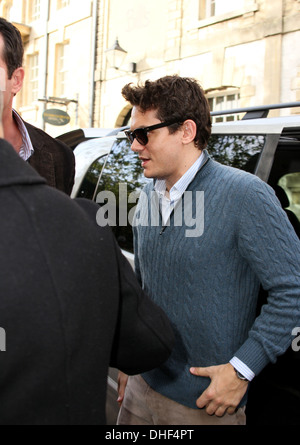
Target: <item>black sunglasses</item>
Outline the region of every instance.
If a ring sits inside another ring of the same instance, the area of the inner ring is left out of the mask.
[[[128,130],[124,131],[131,144],[135,141],[133,140],[136,139],[139,143],[140,144],[144,146],[147,145],[148,141],[148,132],[157,129],[170,126],[174,124],[179,124],[179,122],[175,121],[167,121],[162,123],[146,127],[144,127],[138,128],[133,131]]]

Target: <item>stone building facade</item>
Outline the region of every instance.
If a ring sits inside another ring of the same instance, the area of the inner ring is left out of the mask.
[[[107,36],[106,48],[112,45],[117,36],[120,44],[127,52],[126,59],[121,69],[129,71],[130,64],[135,61],[137,73],[123,72],[112,69],[105,60],[100,67],[98,64],[95,79],[96,100],[94,117],[96,126],[124,125],[128,119],[128,105],[121,100],[120,93],[122,86],[128,82],[136,82],[176,73],[197,78],[206,92],[213,110],[217,110],[278,103],[300,101],[300,53],[298,49],[300,45],[300,0],[153,0],[147,3],[136,0],[119,1],[110,0],[105,22],[99,22],[98,37]],[[98,47],[98,56],[103,61],[103,41]],[[300,113],[300,108],[290,109],[290,113]],[[278,115],[281,111],[273,111],[272,115]],[[103,16],[102,11],[99,15],[100,21]],[[233,119],[232,115],[225,119]]]
[[[26,120],[45,129],[53,136],[80,127],[101,127],[110,128],[127,124],[130,118],[130,108],[121,97],[121,90],[124,84],[158,78],[168,74],[178,74],[197,78],[203,86],[213,110],[227,109],[276,103],[300,101],[300,0],[153,0],[146,2],[138,0],[5,0],[0,0],[0,14],[16,24],[20,30],[24,39],[26,79],[22,93],[17,97],[15,106]],[[55,127],[44,122],[43,115],[44,110],[55,107],[67,111],[71,119],[69,124],[63,127]],[[109,62],[109,50],[117,40],[126,51],[124,60],[117,68]],[[292,108],[289,113],[300,113],[300,108]],[[273,111],[272,115],[279,115],[281,111]],[[237,118],[229,115],[226,119]]]
[[[25,80],[22,91],[16,98],[15,107],[26,121],[46,130],[52,137],[79,127],[89,127],[92,114],[91,93],[93,89],[94,56],[92,57],[95,38],[93,15],[93,0],[0,0],[0,14],[16,25],[21,32],[24,42],[25,54],[24,58]],[[69,124],[62,126],[56,126],[46,123],[43,117],[44,110],[60,109],[68,113],[70,120]]]

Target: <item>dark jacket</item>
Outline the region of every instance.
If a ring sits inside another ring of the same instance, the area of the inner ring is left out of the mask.
[[[45,185],[45,181],[26,163],[17,155],[9,144],[0,139],[0,235],[1,239],[0,262],[0,327],[6,331],[6,352],[0,352],[0,425],[80,425],[105,423],[105,401],[108,366],[112,365],[122,370],[138,374],[144,368],[154,367],[168,358],[173,342],[173,334],[166,316],[142,293],[131,267],[120,251],[109,228],[99,228],[96,223],[96,214],[98,206],[86,200],[72,200],[64,194]]]
[[[42,130],[24,122],[30,137],[34,149],[34,153],[31,157],[28,162],[42,177],[46,179],[48,185],[66,193],[66,194],[71,195],[72,189],[74,184],[75,168],[75,160],[73,152],[66,144],[56,139],[54,139]]]

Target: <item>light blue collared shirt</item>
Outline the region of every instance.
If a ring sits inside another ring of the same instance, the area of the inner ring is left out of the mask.
[[[19,156],[25,161],[26,161],[31,157],[34,152],[34,149],[31,142],[30,137],[26,128],[23,121],[19,115],[14,109],[13,111],[13,116],[20,132],[22,137],[22,145],[19,152]]]
[[[157,180],[154,187],[155,191],[159,194],[161,201],[161,208],[163,224],[166,225],[175,206],[185,192],[190,183],[192,182],[200,168],[203,162],[204,158],[204,154],[203,151],[196,161],[190,168],[177,182],[171,189],[169,193],[170,199],[166,195],[166,180]]]

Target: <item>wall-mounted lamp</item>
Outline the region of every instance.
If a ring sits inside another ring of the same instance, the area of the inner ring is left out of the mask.
[[[127,51],[122,48],[119,43],[118,38],[116,38],[116,40],[113,46],[105,51],[108,62],[111,67],[117,70],[125,72],[137,73],[137,65],[136,63],[132,63],[130,64],[130,68],[128,71],[120,69],[124,61],[127,54]]]

